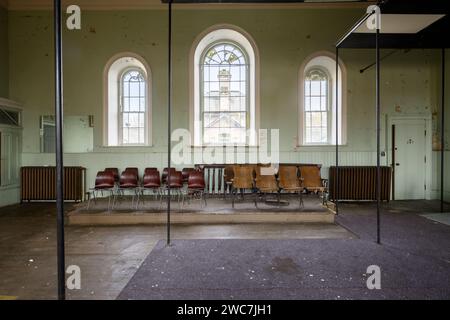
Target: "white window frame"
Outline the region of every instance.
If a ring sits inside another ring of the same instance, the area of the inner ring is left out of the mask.
[[[143,146],[147,145],[148,133],[148,87],[146,84],[145,99],[144,124],[144,142],[135,144],[129,143],[124,144],[123,137],[123,130],[124,126],[123,121],[123,113],[124,115],[123,106],[124,99],[123,86],[123,80],[125,75],[129,72],[136,71],[140,73],[144,78],[147,85],[147,79],[145,71],[140,68],[136,67],[128,67],[122,71],[119,77],[119,101],[118,108],[119,106],[118,115],[118,144],[121,146]]]
[[[152,146],[152,133],[153,129],[152,120],[152,75],[150,66],[142,56],[132,52],[124,52],[115,55],[109,59],[105,66],[103,74],[104,83],[103,106],[103,147],[147,147]],[[146,115],[145,119],[146,123],[145,136],[145,144],[121,144],[119,137],[120,111],[121,87],[121,76],[130,68],[139,69],[144,73],[147,83],[146,90]],[[129,58],[131,62],[122,62]]]
[[[322,147],[335,145],[336,141],[336,61],[335,55],[327,51],[319,51],[308,56],[303,62],[299,69],[298,84],[298,132],[297,147],[317,146]],[[330,77],[329,91],[330,115],[328,121],[329,125],[328,129],[329,137],[327,143],[306,143],[305,138],[305,110],[304,106],[305,100],[305,94],[304,89],[306,73],[315,68],[318,68],[325,71]],[[338,136],[339,145],[347,145],[347,74],[345,65],[339,59],[339,74],[338,78],[339,96],[339,108],[338,112],[339,120],[339,138]]]
[[[203,119],[204,112],[204,79],[202,69],[204,60],[207,53],[212,48],[224,44],[229,44],[235,47],[240,50],[248,66],[246,73],[245,97],[246,99],[245,103],[246,125],[246,130],[251,129],[251,122],[250,99],[250,67],[249,58],[247,52],[237,43],[233,41],[227,40],[220,40],[210,44],[210,45],[205,48],[201,56],[199,65],[200,79],[199,78],[200,83],[199,87],[200,93],[200,109],[199,113],[200,119]],[[205,123],[201,123],[200,133],[201,135],[201,144],[203,144],[205,125]],[[244,145],[249,145],[248,139]]]
[[[327,142],[310,142],[306,141],[306,119],[304,116],[303,123],[303,145],[328,145],[332,141],[331,124],[333,111],[332,108],[332,78],[326,69],[320,66],[312,66],[305,71],[305,76],[303,81],[303,85],[305,86],[306,78],[308,74],[316,70],[318,70],[326,75],[326,80],[327,84],[326,93],[326,110],[324,111],[321,110],[317,112],[321,112],[326,113],[327,117],[327,124],[326,128],[327,132]],[[314,111],[309,111],[303,110],[303,115],[309,112],[316,112]],[[305,102],[306,97],[305,92],[303,98]]]
[[[236,26],[227,24],[219,24],[211,27],[199,34],[193,43],[190,51],[189,64],[189,88],[190,96],[189,129],[191,133],[191,146],[199,147],[203,147],[202,131],[200,123],[200,113],[201,109],[200,102],[200,70],[199,66],[204,50],[212,44],[216,42],[227,41],[236,43],[245,51],[249,59],[250,71],[249,99],[250,125],[250,135],[248,143],[240,146],[258,146],[257,132],[259,131],[260,113],[260,82],[259,78],[260,70],[260,63],[259,52],[255,42],[251,36],[244,30]],[[223,146],[228,144],[219,144],[214,146]]]

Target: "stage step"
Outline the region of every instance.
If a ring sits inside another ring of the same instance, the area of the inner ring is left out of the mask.
[[[206,213],[192,212],[173,212],[171,215],[171,224],[232,224],[255,223],[334,223],[335,216],[331,211],[315,212],[236,212],[230,213],[220,213],[210,212]],[[166,213],[159,212],[155,213],[143,212],[87,212],[78,211],[68,214],[68,225],[158,225],[165,224],[167,219]]]

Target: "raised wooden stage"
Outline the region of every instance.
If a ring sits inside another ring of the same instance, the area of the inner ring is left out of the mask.
[[[185,204],[181,209],[178,202],[173,200],[171,204],[172,211],[171,216],[171,223],[176,224],[230,224],[253,223],[334,223],[334,214],[332,210],[323,205],[320,198],[314,195],[304,195],[304,206],[300,209],[297,197],[286,196],[281,199],[288,201],[288,205],[279,206],[271,204],[267,204],[263,201],[258,203],[258,208],[255,208],[251,195],[242,201],[236,201],[234,210],[231,206],[231,199],[215,198],[207,198],[207,206],[202,206],[200,200],[192,200],[189,204],[186,200]],[[136,210],[131,204],[131,199],[125,199],[116,205],[114,210],[108,210],[108,202],[104,199],[98,201],[96,205],[92,204],[90,209],[86,211],[86,203],[78,204],[73,211],[68,214],[68,225],[122,225],[165,224],[167,218],[165,201],[161,206],[159,201],[147,198]]]

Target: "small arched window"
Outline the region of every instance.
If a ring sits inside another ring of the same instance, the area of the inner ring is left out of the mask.
[[[104,144],[108,146],[147,146],[151,144],[151,75],[149,67],[141,57],[131,53],[127,53],[112,58],[105,68],[105,78],[106,84],[105,89],[105,138]]]
[[[214,44],[206,49],[203,54],[200,66],[201,83],[200,88],[200,101],[202,128],[203,144],[247,144],[246,135],[247,131],[250,127],[248,90],[249,86],[249,66],[245,51],[235,44],[231,42],[220,42]]]
[[[336,61],[333,55],[327,52],[319,52],[312,55],[305,60],[300,68],[299,77],[299,145],[309,146],[322,145],[333,145],[338,140],[339,144],[346,144],[346,69],[342,62],[339,62],[338,69],[338,74],[336,74]]]
[[[134,69],[125,70],[121,77],[121,92],[119,116],[119,140],[121,145],[137,145],[146,143],[145,134],[146,130],[147,98],[146,79],[142,70],[133,68]]]
[[[305,144],[325,144],[332,139],[330,139],[330,133],[328,129],[330,126],[329,122],[331,118],[329,114],[331,110],[330,105],[330,78],[327,73],[327,72],[318,68],[314,68],[306,72],[305,81],[304,108]]]

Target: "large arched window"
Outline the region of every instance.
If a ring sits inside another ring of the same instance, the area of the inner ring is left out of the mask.
[[[198,146],[207,145],[256,145],[259,101],[258,94],[257,72],[258,68],[258,56],[255,52],[255,46],[248,35],[244,35],[242,30],[237,31],[236,28],[226,28],[222,26],[212,29],[198,37],[191,52],[192,65],[191,74],[191,131],[194,135],[194,145]]]
[[[250,128],[248,87],[249,89],[249,66],[245,51],[236,44],[222,40],[221,42],[215,43],[204,51],[200,66],[201,81],[200,88],[200,107],[202,126],[202,135],[204,144],[247,144],[246,133]]]
[[[151,145],[151,131],[150,127],[151,123],[151,83],[150,70],[148,66],[142,58],[130,53],[117,56],[111,59],[105,70],[105,80],[107,83],[105,87],[105,138],[104,144],[108,146],[140,146]]]
[[[319,52],[307,58],[300,68],[299,77],[299,145],[330,145],[336,143],[336,119],[338,123],[338,140],[340,144],[345,144],[346,136],[346,118],[345,114],[346,110],[346,78],[345,69],[342,63],[339,63],[338,74],[338,78],[336,80],[336,63],[333,55],[327,52]],[[338,80],[338,98],[336,100],[336,81]],[[336,103],[338,107],[336,113]]]

